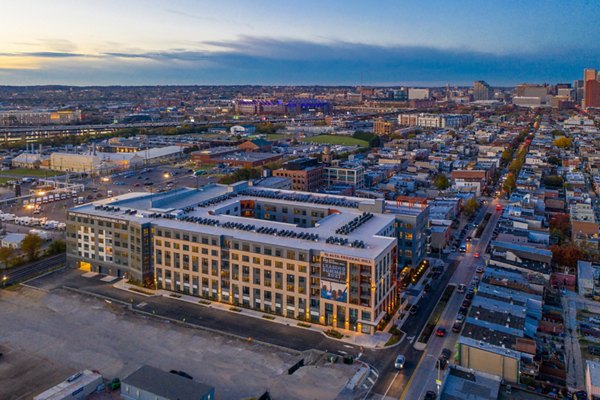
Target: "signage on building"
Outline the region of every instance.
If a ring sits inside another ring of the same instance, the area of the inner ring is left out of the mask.
[[[322,257],[321,260],[321,298],[331,300],[347,303],[348,292],[346,283],[347,275],[347,261],[332,258]]]

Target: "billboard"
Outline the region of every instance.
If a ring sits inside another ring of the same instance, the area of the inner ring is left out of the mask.
[[[348,298],[348,289],[346,284],[347,274],[347,262],[343,260],[339,260],[331,258],[322,257],[321,268],[321,298],[331,300],[342,302],[346,303]]]

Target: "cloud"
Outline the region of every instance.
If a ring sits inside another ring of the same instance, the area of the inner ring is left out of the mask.
[[[447,49],[423,46],[382,46],[370,44],[323,40],[314,42],[281,38],[277,39],[260,37],[242,36],[235,40],[197,42],[187,48],[178,47],[159,51],[123,50],[117,47],[114,51],[95,54],[85,54],[73,52],[43,52],[12,54],[16,57],[29,57],[44,60],[37,71],[25,71],[19,76],[15,73],[15,82],[81,84],[339,84],[347,85],[364,84],[424,85],[471,84],[473,80],[483,79],[494,85],[510,85],[522,82],[564,82],[579,78],[584,67],[598,65],[598,57],[594,52],[580,49],[564,49],[554,52],[547,51],[513,54],[493,54],[461,48]]]

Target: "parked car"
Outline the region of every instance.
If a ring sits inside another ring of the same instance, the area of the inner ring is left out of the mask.
[[[484,270],[483,266],[479,266],[476,268],[476,272],[479,273],[483,273],[484,271]]]
[[[429,283],[425,285],[423,289],[424,292],[427,293],[431,290],[431,286]]]
[[[471,303],[471,301],[467,299],[465,299],[462,304],[463,307],[470,307]]]
[[[466,300],[472,300],[474,296],[475,295],[471,292],[470,292],[466,294],[465,297]]]
[[[466,285],[464,284],[460,284],[457,289],[457,292],[460,293],[464,293],[466,289]]]
[[[441,353],[440,357],[442,357],[446,360],[449,360],[451,356],[452,353],[450,349],[446,348],[443,348]]]
[[[453,324],[452,331],[452,332],[457,333],[459,333],[462,327],[462,322],[457,321]]]
[[[417,314],[418,310],[418,305],[415,304],[411,306],[410,311],[409,310],[410,315],[414,315]]]
[[[468,307],[463,306],[459,309],[459,313],[463,315],[466,315],[468,312]]]
[[[401,354],[397,356],[394,363],[394,367],[397,369],[403,369],[405,365],[406,360],[404,355]]]
[[[437,395],[434,391],[428,390],[430,391],[427,391],[423,399],[426,400],[435,400],[437,399]]]
[[[444,337],[446,334],[446,329],[442,327],[438,327],[436,331],[435,330],[435,335],[439,337]]]

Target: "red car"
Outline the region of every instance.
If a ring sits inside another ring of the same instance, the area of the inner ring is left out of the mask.
[[[474,258],[479,258],[480,256],[479,252],[476,252],[473,254]]]
[[[435,335],[439,337],[444,337],[446,334],[446,329],[442,327],[440,327],[435,331]]]

